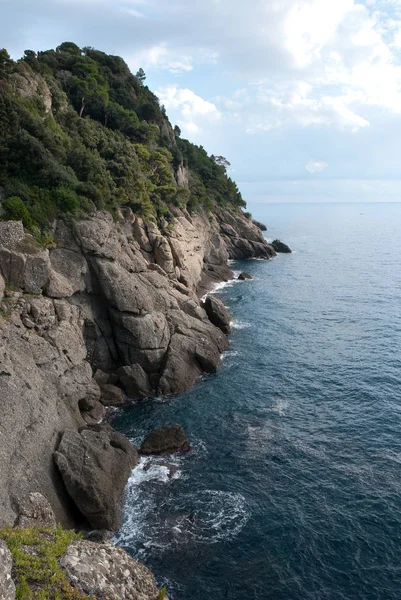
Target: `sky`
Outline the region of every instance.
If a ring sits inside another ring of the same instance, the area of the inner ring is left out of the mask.
[[[179,125],[183,136],[204,147],[211,154],[223,155],[231,162],[230,173],[251,206],[268,202],[336,201],[401,201],[401,0],[204,0],[197,2],[173,0],[0,0],[0,47],[5,47],[13,58],[20,58],[25,49],[40,50],[54,48],[65,40],[122,56],[134,72],[141,66],[146,72],[146,82],[165,107],[173,125]]]

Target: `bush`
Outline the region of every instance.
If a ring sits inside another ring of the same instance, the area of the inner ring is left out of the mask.
[[[28,210],[23,201],[20,197],[16,196],[11,196],[2,202],[2,207],[4,211],[2,218],[5,220],[21,220],[25,228],[31,229],[34,225],[34,222]]]

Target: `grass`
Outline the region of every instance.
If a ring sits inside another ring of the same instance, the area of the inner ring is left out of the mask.
[[[13,561],[13,576],[16,586],[16,600],[92,600],[94,599],[73,588],[68,581],[66,573],[58,564],[58,560],[64,553],[71,542],[81,537],[73,531],[63,530],[59,525],[54,531],[49,529],[33,527],[27,528],[17,528],[6,527],[0,531],[0,538],[5,541],[12,555]]]

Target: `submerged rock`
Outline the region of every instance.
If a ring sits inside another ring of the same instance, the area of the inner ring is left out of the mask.
[[[159,593],[154,577],[150,570],[132,557],[122,549],[116,547],[110,543],[96,543],[86,540],[80,540],[71,544],[60,560],[60,564],[67,572],[68,578],[71,584],[82,592],[98,598],[114,598],[118,600],[157,600]]]
[[[238,279],[239,280],[243,281],[244,280],[250,280],[254,278],[247,272],[243,272],[239,274]]]
[[[218,327],[223,333],[227,334],[231,332],[231,317],[223,302],[219,299],[209,295],[204,302],[203,306],[212,324]]]
[[[140,448],[140,453],[149,455],[150,454],[160,455],[161,454],[167,454],[175,452],[185,452],[190,450],[190,444],[181,425],[177,424],[170,424],[153,430],[145,438]]]
[[[0,539],[0,600],[15,600],[15,586],[11,577],[13,563],[11,554],[5,542]]]
[[[100,425],[83,429],[79,432],[71,431],[65,431],[57,450],[54,454],[54,459],[62,477],[68,493],[93,528],[114,530],[119,527],[121,515],[121,502],[125,486],[132,469],[138,463],[138,456],[134,447],[125,436],[115,431],[107,425]]]
[[[277,239],[271,243],[271,244],[276,252],[281,253],[290,253],[292,252],[288,245],[284,243]]]

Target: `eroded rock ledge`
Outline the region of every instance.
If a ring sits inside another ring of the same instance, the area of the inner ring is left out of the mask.
[[[184,210],[174,209],[174,223],[145,223],[127,208],[116,223],[107,212],[99,212],[91,218],[77,221],[72,229],[61,221],[55,225],[56,247],[44,251],[17,223],[0,224],[0,293],[2,300],[0,332],[0,501],[0,524],[15,522],[18,499],[30,492],[41,492],[48,498],[58,520],[66,525],[81,523],[94,524],[94,518],[111,528],[118,527],[121,485],[115,487],[115,495],[106,502],[104,498],[89,509],[81,499],[85,497],[69,464],[71,457],[84,468],[87,455],[99,466],[97,479],[86,493],[103,488],[101,481],[114,473],[113,461],[122,447],[90,428],[104,418],[108,404],[119,404],[123,401],[182,392],[194,383],[202,372],[215,370],[229,342],[222,330],[211,322],[199,299],[212,284],[233,277],[226,260],[256,257],[270,258],[276,252],[265,241],[260,230],[241,214],[219,210],[215,213],[191,215]],[[126,448],[127,465],[122,480],[126,479],[134,460]]]

